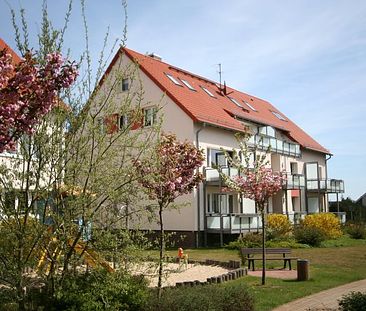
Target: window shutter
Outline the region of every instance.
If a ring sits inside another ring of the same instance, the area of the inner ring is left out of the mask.
[[[106,117],[105,116],[104,123],[105,121],[106,130],[107,134],[112,134],[117,132],[118,130],[118,114],[113,114]]]
[[[140,119],[142,120],[134,122],[131,127],[131,130],[135,130],[142,127],[143,122],[143,118]]]
[[[135,110],[131,111],[131,121],[133,121],[133,123],[131,125],[131,130],[135,130],[142,127],[144,121],[144,117],[141,110]]]

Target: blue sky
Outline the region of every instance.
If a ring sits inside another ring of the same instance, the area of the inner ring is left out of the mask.
[[[218,80],[217,64],[222,63],[224,81],[233,87],[269,101],[334,154],[328,165],[329,178],[345,179],[346,195],[356,199],[366,192],[366,104],[365,100],[366,82],[366,1],[312,0],[264,0],[260,1],[230,0],[226,1],[204,0],[171,1],[167,0],[130,0],[128,4],[127,37],[127,46],[142,53],[154,52],[162,56],[164,61],[214,80]],[[124,14],[119,0],[100,1],[86,1],[91,47],[94,57],[99,54],[108,25],[111,39],[121,36],[124,25]],[[0,36],[14,48],[14,33],[11,25],[8,3],[16,9],[20,2],[25,9],[33,42],[40,23],[41,1],[37,0],[0,0]],[[66,39],[65,46],[70,47],[76,57],[83,49],[83,32],[79,6],[76,2]],[[67,4],[66,0],[50,0],[48,4],[50,16],[56,26],[61,26]]]

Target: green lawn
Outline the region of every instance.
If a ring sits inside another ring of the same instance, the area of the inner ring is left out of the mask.
[[[346,283],[366,278],[366,240],[354,240],[344,237],[335,241],[327,241],[324,245],[328,247],[305,249],[293,249],[293,255],[304,259],[308,259],[310,263],[310,280],[305,282],[299,282],[292,280],[283,280],[268,278],[265,286],[260,285],[260,278],[252,277],[248,276],[234,282],[246,282],[254,295],[256,303],[256,310],[271,310],[275,307],[298,298]],[[184,251],[189,254],[189,259],[199,260],[210,259],[226,261],[229,260],[239,260],[239,256],[237,251],[222,249],[188,249]],[[175,256],[176,250],[168,252],[170,255]]]

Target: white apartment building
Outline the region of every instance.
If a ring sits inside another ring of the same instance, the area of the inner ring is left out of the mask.
[[[181,201],[190,203],[178,211],[174,210],[165,212],[165,226],[166,230],[185,234],[187,245],[207,245],[214,241],[222,243],[230,236],[255,230],[259,230],[261,226],[254,202],[235,193],[222,192],[222,181],[213,165],[221,165],[225,173],[234,175],[235,171],[227,165],[226,160],[220,149],[231,150],[238,147],[234,134],[245,129],[254,133],[249,143],[258,145],[260,149],[266,150],[271,145],[270,163],[273,171],[286,171],[288,178],[282,190],[269,201],[268,213],[286,214],[294,223],[307,214],[328,211],[328,193],[344,193],[344,184],[342,180],[330,179],[327,170],[327,163],[331,155],[330,151],[323,147],[271,104],[266,101],[202,77],[164,62],[156,54],[144,55],[123,47],[117,53],[108,68],[101,82],[99,91],[103,91],[103,83],[137,64],[137,79],[127,76],[122,79],[119,95],[121,99],[131,93],[136,86],[136,79],[142,85],[144,94],[142,105],[145,117],[141,126],[149,127],[156,119],[155,113],[163,116],[162,131],[175,133],[180,140],[186,139],[205,151],[206,162],[202,169],[206,179],[192,194],[184,196]],[[150,224],[146,227],[157,229],[157,225]]]

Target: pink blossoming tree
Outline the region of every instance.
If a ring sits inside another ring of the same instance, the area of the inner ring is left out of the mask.
[[[33,134],[35,126],[50,110],[58,104],[58,93],[67,88],[75,81],[77,74],[77,69],[74,63],[70,63],[64,60],[60,53],[52,53],[47,55],[45,63],[39,64],[30,52],[26,53],[25,58],[15,65],[12,56],[6,49],[0,50],[0,153],[6,150],[13,149],[16,141],[24,134]]]
[[[261,215],[262,225],[262,258],[263,262],[262,275],[262,285],[266,284],[265,283],[266,257],[265,247],[266,235],[265,236],[266,220],[266,212],[269,198],[271,197],[281,190],[286,177],[285,175],[279,172],[275,172],[269,167],[269,162],[266,157],[270,150],[269,148],[266,152],[258,152],[255,146],[251,151],[246,143],[250,137],[249,133],[236,135],[240,148],[241,158],[234,149],[232,158],[227,152],[225,154],[228,160],[229,164],[238,169],[238,175],[231,177],[222,173],[222,171],[220,174],[229,190],[237,192],[241,194],[245,197],[255,201],[258,209]]]
[[[159,210],[159,223],[160,227],[159,240],[160,251],[159,258],[159,274],[158,285],[160,298],[162,284],[163,262],[163,257],[165,249],[165,244],[163,220],[163,212],[179,196],[190,193],[203,179],[202,174],[197,171],[204,161],[204,156],[203,152],[187,141],[183,142],[179,142],[174,134],[163,134],[156,147],[154,160],[137,161],[136,166],[139,176],[139,182],[146,190],[151,200],[157,201]]]

